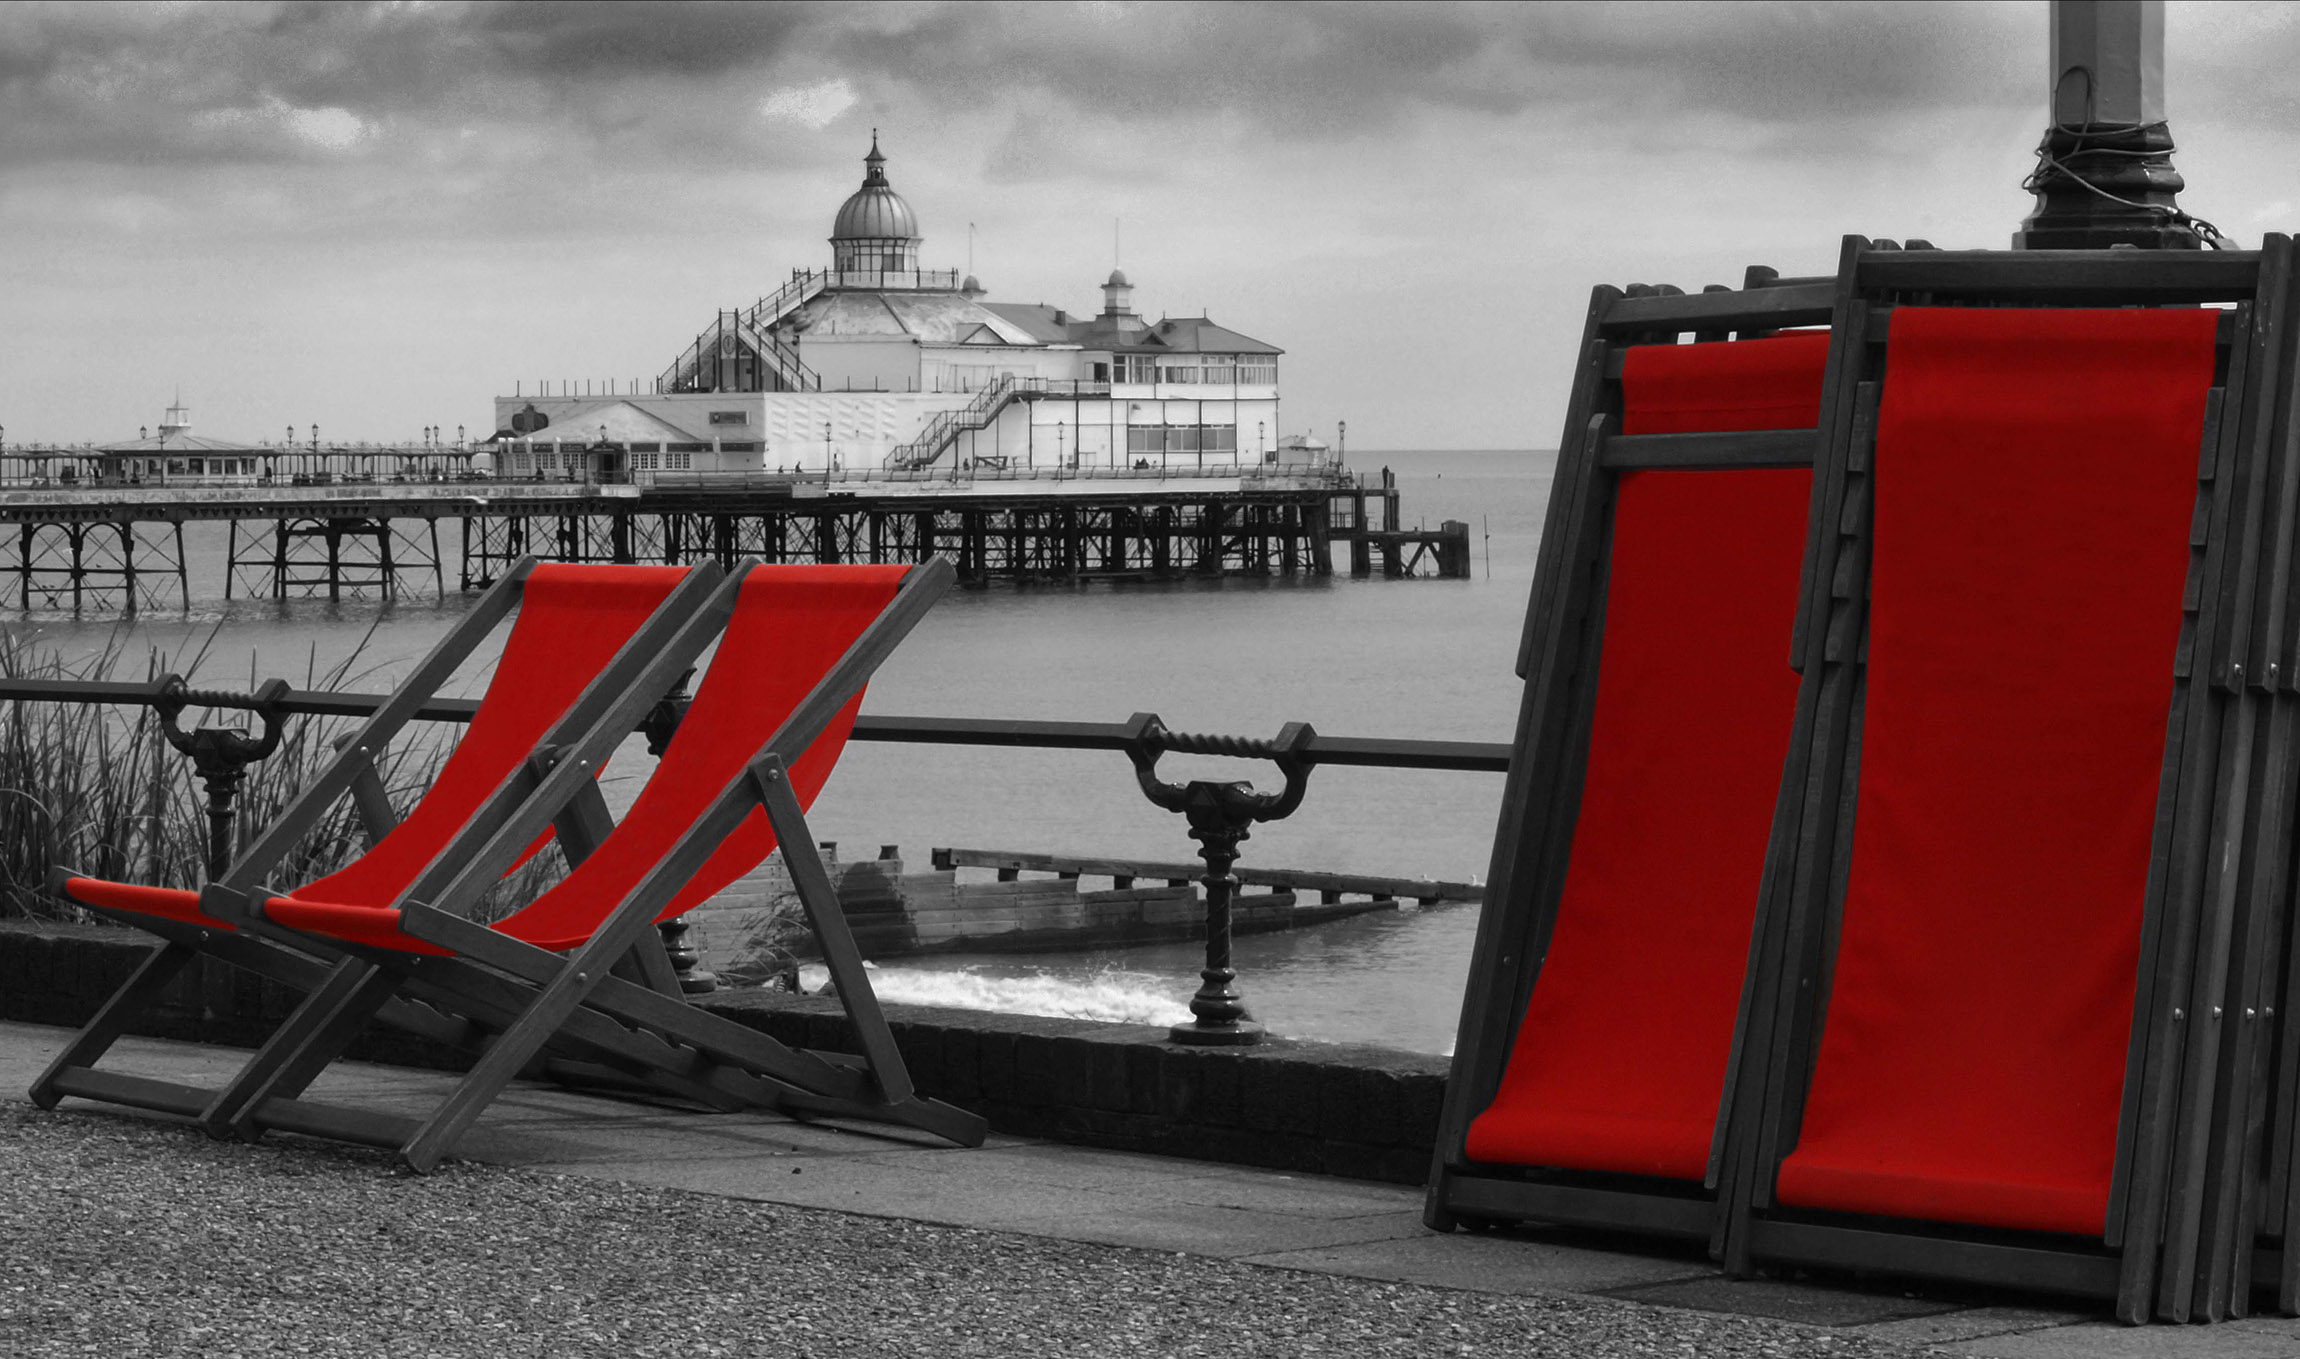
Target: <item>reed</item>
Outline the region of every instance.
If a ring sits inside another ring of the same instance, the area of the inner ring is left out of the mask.
[[[180,888],[196,887],[206,878],[206,800],[189,761],[167,745],[156,715],[148,708],[60,702],[16,702],[0,710],[0,915],[80,921],[86,913],[43,892],[48,868],[60,864],[91,876]],[[250,766],[236,801],[235,854],[269,824],[331,755],[335,738],[352,729],[355,719],[290,717],[276,752]],[[102,648],[78,657],[7,634],[0,634],[0,676],[91,681],[155,677],[173,671],[193,680],[207,661],[216,633],[174,655],[149,647],[138,658],[124,633],[114,633]],[[348,802],[331,809],[271,876],[277,882],[307,881],[341,866],[366,848],[365,836]],[[456,733],[420,729],[397,742],[380,770],[395,806],[410,804],[436,770]],[[309,663],[304,688],[340,688],[362,677],[365,640],[349,657],[323,673]],[[549,862],[522,870],[531,876],[554,871]]]

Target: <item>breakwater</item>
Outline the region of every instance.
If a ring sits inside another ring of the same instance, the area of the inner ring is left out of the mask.
[[[1448,1062],[1442,1057],[1380,1048],[1277,1039],[1252,1048],[1190,1048],[1166,1042],[1164,1028],[889,1004],[893,1034],[920,1092],[983,1113],[996,1131],[1108,1148],[1411,1184],[1425,1181]],[[112,927],[0,922],[0,1019],[71,1026],[83,1023],[154,947],[142,934]],[[213,967],[181,978],[137,1031],[151,1036],[252,1047],[298,998],[236,970]],[[850,1052],[854,1048],[838,1001],[743,990],[704,998],[698,1004],[789,1043]],[[456,1069],[460,1056],[389,1030],[367,1034],[351,1055],[363,1060]]]
[[[834,841],[819,846],[858,947],[872,960],[950,953],[1013,954],[1063,953],[1204,940],[1205,908],[1196,885],[1204,867],[1180,862],[1081,857],[961,848],[935,848],[924,870],[906,863],[897,846],[881,846],[875,859],[843,860]],[[1232,931],[1244,936],[1322,925],[1367,914],[1476,902],[1483,891],[1469,883],[1246,867],[1232,873],[1246,889],[1232,901]],[[756,985],[814,955],[802,931],[796,891],[777,855],[683,917],[707,974],[736,985]]]

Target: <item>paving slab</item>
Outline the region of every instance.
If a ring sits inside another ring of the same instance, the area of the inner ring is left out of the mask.
[[[1765,1317],[1827,1327],[1869,1326],[1877,1323],[1967,1310],[1965,1304],[1932,1300],[1895,1292],[1873,1292],[1770,1279],[1732,1279],[1713,1273],[1698,1277],[1603,1290],[1605,1295],[1620,1300],[1730,1314]]]
[[[1425,1231],[1419,1235],[1242,1257],[1249,1263],[1405,1283],[1507,1294],[1550,1291],[1601,1292],[1640,1284],[1713,1277],[1715,1270],[1704,1258],[1601,1250],[1543,1241],[1514,1240],[1497,1234],[1438,1234]]]
[[[1300,1217],[1196,1204],[1134,1200],[1105,1195],[1107,1204],[1073,1198],[1060,1213],[999,1213],[969,1224],[1070,1240],[1230,1259],[1252,1258],[1322,1246],[1415,1239],[1427,1233],[1416,1213],[1394,1213],[1342,1219]]]
[[[2015,1306],[1974,1306],[1952,1311],[1882,1322],[1862,1328],[1862,1334],[1913,1345],[1942,1346],[1958,1342],[2047,1330],[2058,1327],[2099,1320],[2097,1313],[2041,1307]]]
[[[2300,1354],[2300,1321],[2281,1319],[2248,1319],[2211,1325],[2127,1327],[2098,1320],[1987,1337],[1942,1346],[1946,1353],[2009,1359],[2293,1359]]]

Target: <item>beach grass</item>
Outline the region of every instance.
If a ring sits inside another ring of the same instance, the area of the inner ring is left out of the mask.
[[[19,701],[0,706],[0,916],[80,921],[83,911],[44,892],[46,874],[59,865],[88,876],[164,887],[195,888],[205,880],[209,834],[205,793],[189,759],[170,747],[152,708],[98,703]],[[172,672],[198,684],[202,668],[212,671],[214,632],[173,654],[154,647],[135,648],[125,632],[116,632],[97,650],[71,657],[56,647],[0,633],[0,677],[90,681],[147,680]],[[232,853],[239,853],[276,818],[333,753],[334,740],[353,729],[356,718],[290,716],[274,753],[249,765],[235,801]],[[329,808],[268,879],[281,883],[309,881],[351,861],[368,843],[350,802]],[[427,785],[456,734],[451,730],[417,729],[396,742],[379,769],[395,806],[406,807]],[[325,672],[310,664],[302,688],[341,688],[361,677],[363,646]],[[522,872],[533,876],[556,871],[555,856],[540,856]],[[254,720],[241,713],[217,713],[217,718]]]

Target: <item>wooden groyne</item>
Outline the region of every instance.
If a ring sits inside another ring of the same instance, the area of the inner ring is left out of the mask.
[[[1026,953],[1071,952],[1204,939],[1204,907],[1196,882],[1204,866],[1188,862],[1089,858],[994,850],[936,848],[926,871],[910,872],[894,846],[883,847],[875,859],[839,863],[834,846],[826,846],[842,905],[864,955],[877,960],[934,953]],[[1483,889],[1468,883],[1241,866],[1232,872],[1248,889],[1233,900],[1233,933],[1253,934],[1308,927],[1372,913],[1478,901]],[[791,932],[795,898],[775,859],[687,916],[706,966],[729,984],[755,984],[783,971],[809,950]]]

